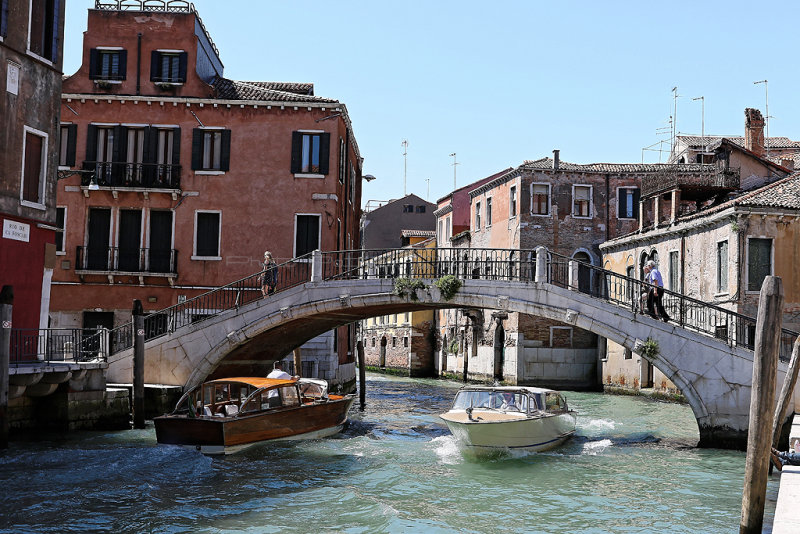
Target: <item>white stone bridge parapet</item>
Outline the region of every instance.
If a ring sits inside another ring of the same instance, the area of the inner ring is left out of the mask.
[[[263,373],[272,363],[308,340],[334,327],[369,317],[422,309],[455,308],[501,309],[565,322],[597,334],[639,353],[645,340],[652,339],[658,342],[658,354],[642,355],[667,376],[681,391],[688,401],[698,422],[701,446],[745,449],[748,426],[753,357],[752,351],[720,339],[656,320],[603,299],[547,282],[464,279],[460,289],[450,301],[443,300],[431,277],[422,280],[428,289],[417,291],[418,301],[394,295],[394,279],[376,278],[321,281],[320,276],[316,279],[234,308],[146,342],[145,382],[193,387],[211,376],[229,376]],[[132,348],[109,356],[108,380],[114,382],[132,382]],[[780,362],[779,385],[786,370],[786,363]]]

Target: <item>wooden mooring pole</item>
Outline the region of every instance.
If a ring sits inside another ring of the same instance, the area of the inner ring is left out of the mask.
[[[145,347],[144,314],[142,305],[140,300],[136,299],[132,310],[133,318],[134,351],[133,352],[133,422],[134,428],[141,429],[145,428],[144,399],[144,351]]]
[[[366,404],[365,399],[366,390],[365,377],[366,373],[365,364],[365,354],[362,340],[358,340],[356,345],[359,371],[359,391],[360,409],[363,410]]]
[[[293,349],[293,357],[295,376],[302,377],[302,363],[301,348],[300,347]]]
[[[0,291],[0,449],[8,448],[9,428],[8,412],[9,386],[10,344],[11,339],[13,296],[13,289],[10,285],[2,286],[2,291]]]
[[[766,276],[760,292],[754,344],[754,355],[744,487],[740,527],[739,534],[758,534],[762,532],[773,425],[776,377],[778,364],[784,295],[781,278],[773,276]]]

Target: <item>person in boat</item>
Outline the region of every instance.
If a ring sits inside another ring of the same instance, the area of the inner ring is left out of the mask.
[[[800,441],[795,446],[795,450],[784,451],[779,451],[775,448],[771,448],[771,459],[775,467],[779,471],[781,471],[783,466],[788,464],[789,465],[796,466],[800,465],[800,451],[796,450],[800,447]]]
[[[274,362],[273,369],[267,376],[268,379],[292,379],[291,375],[284,371],[281,360]],[[268,396],[269,408],[281,406],[281,398],[278,389],[273,389],[268,392]]]
[[[502,403],[500,407],[501,410],[514,411],[519,411],[519,407],[516,403],[515,396],[510,392],[504,392],[503,395],[503,399]]]

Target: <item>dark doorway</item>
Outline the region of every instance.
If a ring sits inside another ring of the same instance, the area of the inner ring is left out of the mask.
[[[142,214],[141,210],[121,210],[120,215],[118,238],[118,270],[129,272],[137,272],[141,270],[140,260],[141,228]]]
[[[172,219],[173,215],[171,211],[150,211],[150,227],[149,270],[151,272],[166,273],[175,272],[171,257],[172,235]]]
[[[88,236],[86,262],[86,268],[90,270],[100,270],[105,271],[109,270],[109,243],[110,221],[111,212],[110,209],[100,208],[90,208],[88,222]]]
[[[386,355],[387,339],[385,336],[381,338],[380,346],[379,367],[386,367]]]
[[[577,252],[573,257],[573,259],[583,263],[578,263],[578,291],[585,293],[590,294],[591,290],[591,267],[590,269],[591,260],[590,256],[585,252]]]
[[[96,358],[103,344],[108,351],[107,336],[104,340],[100,331],[101,327],[109,330],[113,329],[113,320],[114,316],[113,312],[107,312],[83,311],[83,327],[82,352],[81,359]]]
[[[504,358],[505,336],[504,328],[501,320],[496,320],[497,324],[494,336],[494,370],[495,368],[494,378],[498,380],[503,380],[504,374]]]

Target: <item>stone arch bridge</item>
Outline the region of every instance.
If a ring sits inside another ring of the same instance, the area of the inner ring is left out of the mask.
[[[332,328],[370,317],[422,309],[461,308],[501,309],[565,322],[606,338],[640,354],[665,374],[685,395],[698,422],[701,446],[744,448],[748,426],[753,357],[752,342],[755,320],[668,291],[664,299],[676,323],[663,323],[640,313],[635,306],[643,282],[559,256],[540,247],[537,251],[458,249],[399,249],[369,256],[361,251],[314,253],[303,261],[294,260],[279,266],[279,292],[261,299],[257,274],[147,317],[148,338],[145,348],[145,382],[193,387],[210,377],[264,374],[273,362],[308,340]],[[112,344],[122,349],[109,357],[109,382],[132,382],[132,348],[125,348],[131,325],[112,331]],[[449,301],[445,299],[433,281],[449,274],[461,279],[462,286]],[[401,296],[395,294],[397,278],[418,278],[426,288]],[[795,334],[785,331],[782,340],[783,360]],[[646,339],[658,342],[658,352],[646,351]],[[779,381],[785,373],[787,363],[780,361]]]

